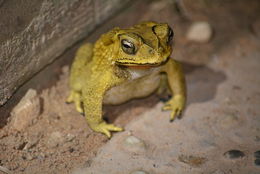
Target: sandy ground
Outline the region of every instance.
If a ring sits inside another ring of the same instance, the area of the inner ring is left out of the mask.
[[[112,139],[108,140],[105,136],[91,131],[82,116],[76,112],[73,105],[68,105],[64,102],[68,93],[68,84],[69,66],[74,54],[80,43],[69,50],[50,66],[46,68],[30,81],[22,87],[8,104],[0,108],[0,171],[6,169],[13,173],[37,174],[42,173],[79,173],[94,174],[107,173],[111,174],[124,173],[175,174],[179,173],[242,174],[255,174],[260,173],[260,106],[260,31],[260,4],[254,0],[244,3],[244,1],[228,2],[217,1],[211,4],[204,4],[204,9],[191,3],[185,3],[177,6],[169,1],[142,1],[135,3],[126,10],[109,21],[85,40],[94,41],[99,35],[115,26],[127,27],[140,21],[149,20],[168,22],[173,28],[175,32],[175,39],[173,57],[183,62],[188,88],[188,104],[182,118],[169,123],[169,112],[161,112],[164,96],[153,95],[144,99],[134,100],[119,106],[105,106],[104,117],[109,121],[126,128],[124,132],[114,134]],[[206,21],[212,26],[214,32],[211,40],[206,43],[200,43],[192,42],[186,39],[186,33],[192,22],[201,20]],[[38,92],[29,99],[30,102],[24,110],[10,113],[30,88]]]

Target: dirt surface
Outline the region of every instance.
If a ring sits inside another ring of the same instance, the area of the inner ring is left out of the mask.
[[[149,20],[168,22],[173,28],[175,32],[175,39],[173,57],[183,62],[188,88],[188,103],[182,119],[176,120],[172,123],[169,122],[169,112],[161,112],[162,101],[168,97],[153,95],[144,99],[134,100],[119,106],[106,106],[104,110],[104,116],[108,121],[125,127],[126,131],[115,134],[110,141],[103,135],[91,131],[87,125],[83,116],[76,112],[73,104],[68,104],[64,102],[68,93],[68,83],[69,67],[76,49],[81,43],[68,50],[60,59],[40,73],[17,92],[13,99],[0,109],[0,172],[8,169],[12,173],[24,173],[29,174],[50,173],[108,173],[112,174],[141,172],[150,174],[177,173],[244,174],[249,173],[253,174],[260,173],[260,122],[259,118],[260,110],[260,77],[260,35],[259,31],[260,15],[260,3],[256,0],[246,1],[210,1],[200,1],[196,4],[187,0],[175,5],[172,1],[139,1],[95,31],[86,41],[93,41],[102,33],[116,26],[127,27],[140,21]],[[208,22],[212,28],[213,34],[207,43],[197,43],[186,38],[187,31],[193,22],[202,20]],[[24,103],[22,108],[20,102]]]

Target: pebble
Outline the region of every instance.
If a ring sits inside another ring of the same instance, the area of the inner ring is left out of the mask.
[[[234,114],[230,114],[226,115],[223,119],[219,120],[219,125],[220,125],[222,129],[228,129],[233,128],[233,127],[238,125],[239,124],[239,120],[238,116],[237,116]]]
[[[190,155],[180,155],[178,158],[178,160],[182,162],[190,165],[191,166],[195,167],[199,167],[207,161],[207,159],[203,157],[199,157]]]
[[[131,135],[131,136],[126,137],[126,139],[124,141],[124,145],[125,149],[129,150],[130,151],[136,151],[134,152],[140,151],[144,151],[146,149],[146,145],[145,145],[144,141],[136,137]]]
[[[256,166],[260,166],[260,159],[256,159],[254,163],[255,163]]]
[[[139,170],[138,171],[134,171],[129,174],[150,174],[148,172]]]
[[[27,154],[26,157],[26,159],[30,161],[31,160],[35,159],[35,157],[30,154]]]
[[[75,135],[71,134],[67,134],[66,139],[67,142],[69,142],[73,141],[76,137]]]
[[[23,150],[28,150],[32,148],[37,145],[41,137],[41,134],[39,133],[35,135],[31,135],[28,139],[28,142],[25,146]]]
[[[22,161],[23,160],[28,160],[29,161],[34,159],[36,157],[34,157],[29,153],[27,153],[21,156]]]
[[[225,151],[224,155],[226,158],[233,159],[241,158],[245,156],[244,152],[243,152],[239,150],[230,150],[226,152]]]
[[[260,150],[255,152],[254,153],[254,157],[258,159],[260,159]]]
[[[63,135],[63,134],[57,131],[52,133],[51,133],[47,141],[47,146],[52,147],[50,148],[56,147],[61,144],[63,144],[66,140],[66,139]]]
[[[84,167],[88,168],[89,166],[90,168],[93,161],[90,159],[88,160],[84,163]]]
[[[46,155],[45,154],[41,152],[37,157],[37,159],[42,160],[46,158]]]
[[[12,173],[8,168],[1,166],[0,167],[0,171],[7,174],[11,174]]]
[[[39,116],[40,112],[40,100],[37,96],[37,94],[36,90],[32,89],[29,89],[25,95],[20,101],[13,109],[11,112],[11,123],[10,121],[11,129],[13,129],[19,131],[21,131],[28,127],[29,125],[33,124],[33,121]]]
[[[200,43],[204,43],[208,42],[211,38],[213,33],[212,28],[208,22],[202,21],[198,21],[200,22],[194,22],[190,27],[188,30],[186,37],[189,41],[192,41]]]

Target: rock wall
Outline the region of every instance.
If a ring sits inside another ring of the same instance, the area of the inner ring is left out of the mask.
[[[0,0],[0,105],[2,105],[9,99],[16,89],[37,72],[50,63],[61,54],[69,47],[79,40],[87,36],[97,25],[101,23],[114,13],[120,9],[130,1],[128,0],[121,1],[119,0],[18,0]]]

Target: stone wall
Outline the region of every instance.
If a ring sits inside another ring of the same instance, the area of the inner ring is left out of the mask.
[[[0,0],[0,105],[3,105],[12,95],[18,87],[40,70],[51,62],[65,51],[69,47],[79,40],[85,37],[99,24],[100,24],[114,13],[127,4],[129,0],[119,1],[121,0],[18,0]]]

